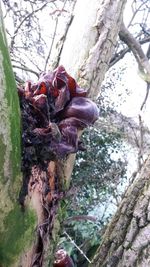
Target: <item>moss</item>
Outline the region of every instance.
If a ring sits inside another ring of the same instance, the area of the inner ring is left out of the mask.
[[[8,63],[9,63],[9,57],[8,60],[6,64],[4,64],[4,70],[6,82],[7,93],[7,97],[8,105],[10,108],[10,113],[11,133],[11,141],[12,147],[11,158],[13,174],[13,181],[15,181],[15,179],[20,171],[21,156],[19,155],[21,154],[20,147],[20,142],[21,138],[20,133],[20,117],[19,102],[17,93],[16,86],[14,78],[12,71],[12,69]]]
[[[2,177],[4,178],[4,169],[3,168],[5,159],[4,158],[6,146],[5,145],[2,141],[2,137],[0,135],[0,181],[3,182]]]
[[[9,129],[10,135],[10,140],[7,140],[8,142],[7,146],[10,146],[9,152],[11,152],[7,156],[11,165],[11,169],[12,179],[10,179],[14,182],[16,177],[17,177],[20,172],[20,164],[21,160],[20,151],[20,120],[19,103],[14,76],[11,64],[10,58],[6,41],[6,37],[3,22],[1,19],[0,32],[0,53],[2,62],[1,71],[3,81],[1,81],[1,84],[3,84],[3,88],[0,89],[5,91],[3,92],[1,98],[5,98],[6,102],[5,108],[4,110],[1,106],[1,110],[2,113],[3,111],[5,118],[7,113],[8,121],[6,127],[11,128]]]
[[[0,262],[2,266],[10,266],[13,262],[29,243],[31,240],[35,222],[35,216],[32,211],[22,213],[17,202],[17,198],[20,187],[21,175],[20,168],[21,164],[20,137],[20,120],[19,103],[16,86],[8,50],[5,32],[1,15],[0,22],[0,91],[0,144],[0,192],[1,199],[0,208],[1,212],[0,235]]]
[[[18,206],[17,204],[8,214],[4,222],[5,232],[4,230],[1,234],[0,243],[0,262],[3,267],[10,267],[13,263],[17,259],[19,254],[28,247],[29,247],[34,238],[33,234],[35,227],[36,221],[36,217],[33,211],[29,210],[23,213]]]

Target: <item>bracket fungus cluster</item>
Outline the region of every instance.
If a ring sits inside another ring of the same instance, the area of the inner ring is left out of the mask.
[[[78,132],[88,126],[92,125],[98,119],[99,111],[95,103],[88,99],[86,90],[80,88],[74,79],[68,74],[63,66],[60,66],[52,72],[42,73],[37,83],[28,82],[23,86],[18,88],[20,102],[22,121],[22,160],[23,184],[20,192],[19,201],[23,208],[24,208],[25,195],[34,196],[36,191],[37,193],[35,208],[38,214],[40,209],[41,211],[38,220],[39,225],[38,228],[38,240],[37,248],[42,247],[41,252],[37,249],[33,266],[40,261],[44,246],[43,244],[44,236],[51,233],[53,224],[53,220],[56,213],[56,209],[61,190],[59,183],[59,177],[55,163],[56,162],[65,161],[70,153],[75,153],[79,150],[83,150],[85,148],[79,138]],[[41,208],[37,207],[38,204]]]

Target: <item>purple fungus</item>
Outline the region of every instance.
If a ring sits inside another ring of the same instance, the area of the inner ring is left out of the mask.
[[[97,105],[91,100],[86,97],[86,90],[79,87],[74,78],[68,74],[63,66],[60,66],[52,72],[44,73],[41,75],[39,81],[36,83],[27,82],[25,86],[19,90],[21,110],[22,110],[23,130],[22,138],[23,148],[23,159],[30,159],[28,163],[32,165],[32,157],[25,154],[30,150],[25,148],[29,145],[34,147],[35,154],[33,158],[38,160],[42,166],[43,160],[45,164],[45,159],[42,159],[40,152],[45,147],[45,151],[50,154],[45,157],[51,161],[51,156],[57,158],[63,158],[71,153],[77,152],[82,146],[78,136],[78,130],[83,130],[85,127],[93,125],[98,118],[99,112]],[[53,127],[49,126],[53,124]],[[56,130],[55,134],[54,128]]]
[[[99,115],[99,110],[96,104],[91,100],[87,98],[83,97],[74,97],[62,112],[61,111],[60,117],[63,119],[67,118],[74,117],[81,121],[87,126],[93,125],[96,120],[98,119]]]

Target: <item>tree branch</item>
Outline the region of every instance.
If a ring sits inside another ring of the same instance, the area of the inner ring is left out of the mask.
[[[133,14],[128,24],[128,28],[127,26],[128,29],[129,25],[130,27],[135,17],[140,10],[141,12],[141,8],[149,1],[145,0],[147,1],[143,1],[139,6],[140,7],[135,8],[137,9],[133,11]]]
[[[129,48],[126,48],[120,51],[113,56],[110,62],[109,67],[112,67],[114,65],[121,59],[129,52],[132,50],[128,47]],[[142,44],[146,44],[146,43],[150,42],[150,36],[146,37],[141,40],[138,40],[138,41],[142,46]]]
[[[34,74],[38,77],[39,77],[39,74],[35,71],[26,67],[14,65],[11,66],[14,68],[18,68],[18,69],[26,71]]]
[[[17,27],[14,32],[14,34],[12,38],[10,46],[10,50],[12,51],[15,41],[15,37],[16,37],[19,30],[24,22],[30,17],[34,14],[43,9],[48,3],[44,3],[43,5],[35,10],[34,10],[29,14],[23,18],[23,19]]]
[[[149,95],[150,85],[150,83],[147,83],[146,94],[144,99],[140,108],[141,112],[143,110],[144,106],[145,105]]]
[[[141,79],[142,77],[144,81],[150,82],[150,64],[147,57],[146,56],[143,51],[140,44],[128,30],[122,22],[119,34],[120,39],[128,46],[134,55],[137,61],[140,73]]]
[[[75,215],[77,216],[73,216],[68,218],[63,222],[69,224],[67,223],[71,222],[75,220],[76,221],[83,221],[81,220],[89,221],[87,220],[94,222],[98,221],[97,220],[94,216],[82,215]]]
[[[55,39],[58,26],[58,23],[59,17],[61,14],[61,13],[65,11],[66,12],[65,8],[64,10],[67,0],[65,0],[65,3],[64,1],[62,9],[58,10],[56,10],[52,13],[57,12],[59,12],[56,19],[55,24],[54,33],[53,31],[53,36],[49,51],[48,55],[45,62],[44,71],[46,70],[48,62],[50,58],[51,54]]]

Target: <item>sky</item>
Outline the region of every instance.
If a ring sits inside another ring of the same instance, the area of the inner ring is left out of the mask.
[[[142,113],[140,112],[140,108],[144,100],[146,93],[146,84],[141,78],[139,75],[138,71],[137,64],[134,58],[131,54],[127,54],[124,59],[119,62],[120,63],[116,65],[115,70],[119,69],[123,66],[125,66],[125,70],[121,74],[121,76],[119,80],[115,79],[115,94],[113,91],[111,95],[111,91],[109,96],[111,101],[117,104],[116,105],[115,107],[117,111],[128,117],[132,117],[137,123],[138,121],[138,115],[141,114],[145,124],[146,124],[149,129],[150,129],[150,120],[149,116],[150,112],[150,95],[148,98],[145,106]],[[106,77],[109,76],[109,72]]]
[[[113,71],[111,75],[115,85],[108,92],[108,96],[110,103],[111,107],[111,103],[116,111],[136,122],[137,125],[139,125],[139,115],[141,115],[142,121],[144,126],[150,130],[150,95],[149,95],[142,111],[140,111],[141,106],[145,98],[146,92],[146,84],[140,77],[138,72],[137,63],[134,57],[130,52],[124,58],[116,64]],[[137,167],[137,152],[138,150],[125,143],[126,151],[125,155],[128,162],[128,170],[127,168],[128,177],[130,177],[132,173]],[[108,70],[104,83],[110,78],[111,68],[110,70],[110,74]],[[124,67],[123,71],[119,72],[119,77],[114,75],[114,72],[117,73],[117,71],[122,69]],[[118,155],[112,155],[113,159],[117,159]],[[127,152],[130,151],[130,153]]]

